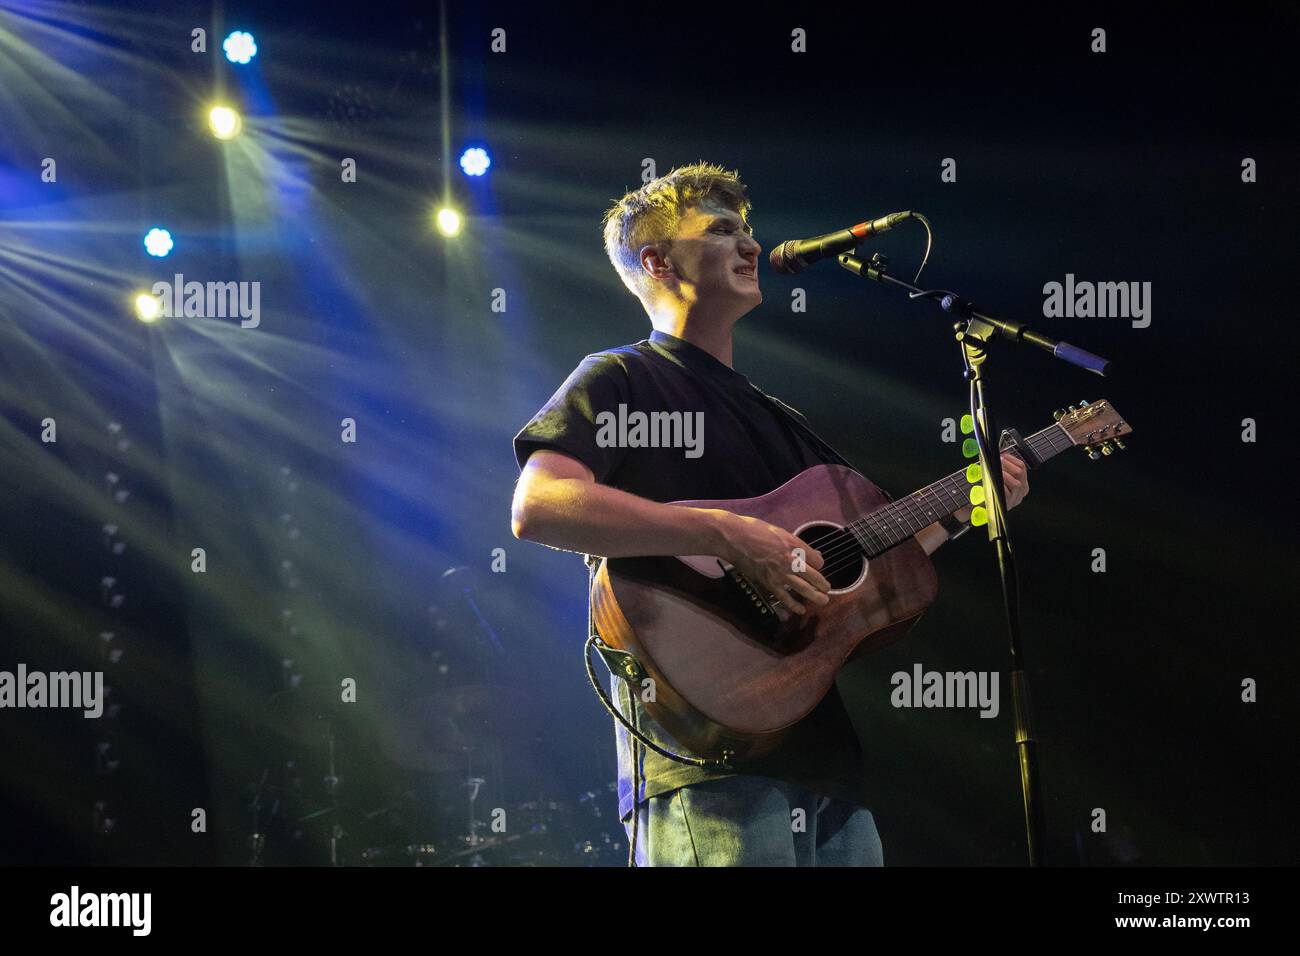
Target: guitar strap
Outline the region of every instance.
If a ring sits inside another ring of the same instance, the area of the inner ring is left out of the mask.
[[[800,420],[799,414],[792,408],[773,396],[769,395],[750,382],[751,388],[774,409],[829,461],[849,467],[856,472],[858,469]],[[893,502],[894,498],[886,489],[881,489],[887,500]]]
[[[780,400],[764,392],[746,378],[747,384],[760,399],[773,409],[816,449],[821,453],[824,461],[840,464],[853,470],[858,471],[851,463],[800,420],[800,414]],[[663,348],[652,343],[646,343],[652,352],[657,353]],[[893,495],[881,488],[887,500],[894,501]]]

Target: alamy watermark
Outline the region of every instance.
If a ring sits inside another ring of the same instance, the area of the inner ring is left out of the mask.
[[[924,671],[923,666],[917,662],[910,673],[903,671],[895,672],[891,677],[892,686],[891,703],[895,708],[980,708],[980,718],[996,718],[999,712],[999,673],[982,671],[952,672]]]
[[[79,885],[72,885],[68,893],[56,893],[51,896],[50,925],[54,927],[131,927],[133,936],[148,936],[151,931],[151,912],[152,894],[148,892],[114,893],[81,892]]]
[[[84,718],[95,719],[103,714],[103,672],[58,672],[28,671],[25,664],[19,663],[15,672],[0,671],[0,708],[65,708],[82,709]]]
[[[684,448],[685,458],[699,458],[703,453],[704,412],[629,412],[626,404],[620,403],[616,413],[608,410],[598,413],[594,419],[599,427],[595,440],[599,447],[641,448],[646,447]]]
[[[1076,281],[1073,273],[1067,273],[1064,283],[1050,281],[1043,286],[1044,301],[1043,316],[1051,318],[1067,317],[1093,318],[1119,317],[1132,319],[1132,328],[1147,328],[1151,321],[1151,282],[1108,282]]]
[[[186,282],[182,273],[176,273],[172,282],[160,281],[153,284],[150,292],[159,299],[163,317],[220,318],[239,317],[241,328],[256,328],[260,323],[260,281],[197,282],[193,280]]]

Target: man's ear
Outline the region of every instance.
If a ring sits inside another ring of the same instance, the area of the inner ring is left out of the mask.
[[[667,279],[675,275],[674,267],[658,245],[646,245],[639,250],[639,257],[642,268],[645,272],[657,279]]]

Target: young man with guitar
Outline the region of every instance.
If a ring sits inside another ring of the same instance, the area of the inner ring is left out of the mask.
[[[717,579],[732,581],[753,602],[756,624],[734,609],[718,613],[716,628],[741,638],[743,626],[762,633],[766,614],[772,639],[789,661],[834,595],[857,585],[843,577],[846,529],[838,529],[818,547],[784,527],[711,504],[765,496],[818,465],[824,483],[850,477],[869,487],[796,411],[761,392],[733,367],[733,327],[762,300],[758,277],[759,246],[748,223],[749,199],[736,174],[703,163],[679,168],[624,196],[605,214],[605,250],[625,285],[642,303],[655,329],[647,340],[587,356],[514,441],[521,473],[512,506],[515,537],[608,559],[687,555]],[[732,762],[693,765],[674,761],[639,743],[618,726],[620,814],[629,828],[638,865],[882,865],[884,853],[868,802],[860,745],[832,679],[828,690],[807,714]],[[671,734],[651,716],[654,681],[614,678],[618,708],[630,724],[664,749],[692,756],[683,739],[704,745],[729,738],[687,732],[710,723],[684,717]],[[884,566],[897,553],[909,554],[933,580],[927,558],[970,512],[941,510],[942,519],[916,530],[913,539],[878,557]],[[656,610],[622,615],[614,601],[595,609],[614,631],[696,612],[667,586]],[[1008,507],[1015,507],[1029,491],[1024,461],[1007,452],[1002,460]],[[690,625],[671,639],[706,647],[707,627]],[[704,426],[691,442],[681,424],[689,419]],[[866,581],[866,561],[860,558],[848,577]],[[658,686],[660,701],[678,700],[675,689]],[[773,661],[774,643],[754,659]],[[746,638],[735,648],[759,646]]]

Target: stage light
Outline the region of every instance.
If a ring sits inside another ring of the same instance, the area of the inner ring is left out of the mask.
[[[149,230],[143,241],[148,254],[155,257],[166,257],[175,246],[170,232],[165,229],[156,227]]]
[[[473,147],[465,150],[460,158],[460,165],[465,174],[475,177],[484,175],[491,164],[490,156],[483,148]]]
[[[239,114],[232,108],[224,106],[214,106],[209,113],[209,125],[215,137],[222,140],[228,140],[238,135],[242,126],[242,121]]]
[[[445,236],[453,237],[460,233],[462,222],[460,214],[450,207],[444,207],[438,210],[436,218],[438,230]]]
[[[138,317],[142,322],[151,323],[157,320],[161,314],[162,308],[161,303],[157,296],[147,293],[139,293],[135,299],[135,309]]]
[[[234,63],[247,64],[257,53],[258,48],[252,35],[242,31],[233,31],[224,39],[223,46],[227,59]]]

